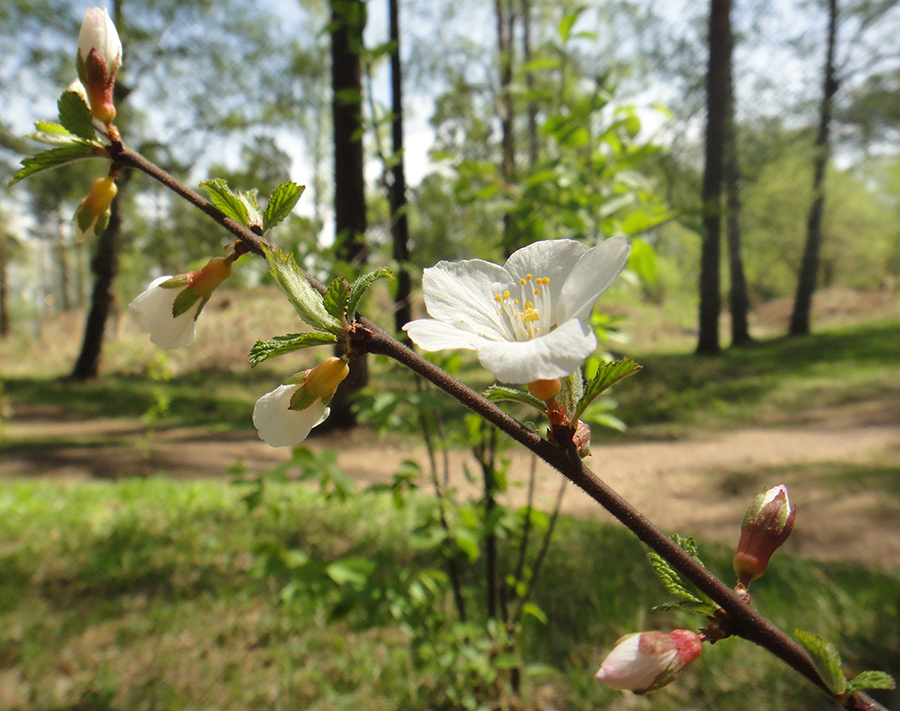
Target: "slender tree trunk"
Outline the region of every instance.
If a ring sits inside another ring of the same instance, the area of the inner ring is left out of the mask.
[[[830,155],[830,132],[834,97],[838,89],[839,83],[836,76],[835,55],[837,36],[838,8],[837,0],[829,0],[829,18],[826,48],[826,60],[823,75],[823,93],[820,109],[819,123],[815,145],[813,188],[813,198],[808,215],[806,240],[789,330],[791,336],[810,334],[810,318],[813,294],[816,289],[822,238],[822,221],[824,210],[826,170]]]
[[[730,281],[729,302],[731,318],[731,341],[734,346],[746,345],[752,342],[749,332],[748,316],[749,308],[748,288],[742,259],[740,218],[741,214],[740,184],[741,178],[738,154],[736,112],[736,101],[734,85],[733,58],[734,35],[729,29],[727,60],[727,115],[725,125],[724,185],[725,184],[727,215],[726,230]]]
[[[495,0],[500,77],[499,93],[497,104],[498,112],[501,122],[501,149],[502,153],[500,171],[502,179],[509,184],[514,178],[515,170],[514,106],[510,88],[512,81],[513,59],[513,50],[512,39],[515,14],[510,4],[511,0]],[[518,236],[513,234],[513,225],[512,216],[508,213],[503,216],[503,239],[504,251],[508,256],[518,248]]]
[[[97,238],[94,256],[90,267],[94,276],[93,289],[80,352],[70,376],[77,380],[93,379],[99,375],[103,341],[109,315],[113,308],[116,300],[115,289],[115,281],[118,271],[122,224],[121,207],[123,195],[131,173],[127,171],[122,174],[118,182],[118,193],[111,206],[111,214],[108,226]]]
[[[8,266],[8,243],[11,238],[0,230],[0,338],[4,338],[8,336],[11,330],[11,326],[8,299],[8,277],[9,273]]]
[[[363,29],[365,24],[365,3],[361,0],[331,0],[331,48],[332,110],[334,129],[334,168],[335,254],[337,259],[353,265],[365,264],[368,255],[365,239],[367,224],[364,173],[362,106],[362,77],[361,58]],[[348,428],[355,425],[355,418],[350,407],[350,402],[355,393],[368,384],[368,372],[366,356],[350,361],[350,374],[337,392],[331,404],[332,413],[327,422],[331,428]]]
[[[537,117],[538,112],[536,100],[529,97],[527,108],[528,161],[529,170],[533,170],[539,160],[539,147]],[[531,0],[521,0],[522,18],[522,35],[523,61],[528,65],[532,59],[532,52],[531,31],[532,27]],[[533,92],[535,85],[533,72],[528,70],[525,74],[525,80],[527,91]]]
[[[406,183],[404,164],[403,103],[398,0],[388,0],[390,24],[390,38],[393,45],[391,57],[392,107],[392,150],[393,154],[392,179],[389,195],[391,214],[391,225],[393,248],[393,257],[397,265],[396,270],[397,286],[394,299],[395,307],[394,320],[397,333],[402,333],[402,326],[412,319],[411,304],[411,277],[408,270],[409,254],[409,229],[408,225]]]
[[[697,354],[715,354],[720,351],[719,336],[719,318],[721,310],[720,275],[721,248],[720,244],[724,155],[727,108],[727,70],[730,32],[730,0],[711,0],[709,28],[709,56],[707,78],[707,119],[705,143],[705,162],[702,191],[703,230],[699,287],[699,326]]]

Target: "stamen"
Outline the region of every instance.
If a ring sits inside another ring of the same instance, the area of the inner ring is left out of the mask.
[[[552,312],[549,289],[546,288],[550,280],[545,277],[535,277],[531,273],[519,279],[520,298],[513,298],[508,289],[494,297],[507,332],[517,341],[531,340],[550,331],[551,324],[549,322]]]

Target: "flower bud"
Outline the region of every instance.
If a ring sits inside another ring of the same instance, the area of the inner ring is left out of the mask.
[[[95,118],[108,125],[114,120],[116,113],[113,97],[113,88],[122,57],[122,45],[115,27],[105,8],[89,8],[85,14],[78,40],[78,51],[76,61],[78,75],[86,90],[92,114]]]
[[[317,367],[308,371],[303,380],[303,385],[315,398],[327,400],[332,397],[340,384],[349,374],[349,365],[339,357],[329,357]]]
[[[591,455],[590,445],[591,441],[591,431],[590,427],[586,422],[579,420],[576,427],[572,440],[580,457],[583,459]]]
[[[548,380],[536,380],[528,383],[528,389],[530,394],[543,402],[547,402],[554,399],[559,393],[561,389],[561,379],[557,378]]]
[[[655,690],[671,682],[686,665],[699,657],[702,651],[701,637],[697,633],[687,630],[675,630],[669,633],[655,631],[631,634],[620,638],[594,677],[615,689],[628,690],[640,694]]]
[[[97,179],[89,193],[81,202],[75,212],[74,219],[76,230],[76,240],[80,241],[94,236],[104,230],[108,224],[111,212],[111,204],[117,193],[117,186],[110,177]]]
[[[740,583],[745,586],[751,581],[762,576],[772,555],[785,541],[793,528],[796,509],[791,507],[786,486],[780,485],[759,494],[749,508],[743,520],[740,539],[736,553],[733,559],[733,567],[739,577]]]

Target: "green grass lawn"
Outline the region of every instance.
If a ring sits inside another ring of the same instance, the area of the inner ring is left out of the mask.
[[[0,707],[51,711],[117,709],[410,709],[410,688],[434,683],[410,672],[406,631],[388,621],[374,624],[353,616],[329,623],[323,601],[300,590],[289,599],[282,593],[290,575],[262,572],[260,551],[275,545],[326,560],[351,549],[398,568],[417,554],[408,547],[410,521],[395,511],[384,494],[337,504],[301,486],[271,485],[262,505],[249,514],[240,496],[247,489],[222,483],[182,483],[152,479],[70,486],[40,482],[0,483],[0,616]],[[648,611],[667,598],[639,546],[620,528],[564,519],[537,597],[549,621],[528,627],[525,648],[528,662],[548,664],[556,670],[527,680],[528,703],[546,702],[563,709],[635,708],[634,700],[600,686],[590,678],[616,637],[631,630],[696,624],[692,619]],[[832,566],[781,557],[755,590],[755,602],[778,624],[816,632],[839,644],[851,669],[874,667],[896,672],[900,666],[900,575],[876,574],[857,566]],[[726,640],[710,648],[677,683],[637,703],[637,709],[821,709],[827,700],[766,653],[738,640]],[[702,548],[708,566],[729,580],[729,551]]]

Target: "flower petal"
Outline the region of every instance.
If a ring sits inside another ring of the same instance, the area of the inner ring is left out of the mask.
[[[520,384],[538,380],[565,377],[578,370],[582,363],[595,349],[597,344],[595,336],[588,324],[572,319],[546,335],[529,341],[515,342],[499,342],[484,340],[477,347],[478,355],[482,364],[501,382]]]
[[[299,385],[282,385],[258,399],[253,412],[253,422],[258,431],[259,437],[272,447],[293,446],[305,440],[312,428],[323,422],[329,414],[329,410],[320,399],[315,400],[309,407],[299,411],[289,409],[292,396]]]
[[[566,279],[556,305],[554,317],[555,322],[566,321],[570,319],[586,320],[599,297],[618,275],[627,263],[630,247],[625,237],[613,237],[602,242],[584,253]]]
[[[153,280],[146,290],[132,300],[129,306],[136,312],[139,326],[150,335],[151,342],[164,349],[174,349],[190,345],[194,339],[194,326],[196,309],[190,309],[177,317],[173,316],[174,301],[181,290],[160,287],[162,283],[173,277],[163,276]]]
[[[443,261],[433,267],[425,269],[423,275],[423,295],[428,313],[432,318],[488,338],[507,338],[493,297],[511,284],[510,275],[501,267],[483,260],[476,259],[452,263]]]
[[[410,322],[403,326],[403,330],[407,332],[414,343],[421,348],[427,351],[434,351],[459,348],[471,350],[476,349],[487,340],[471,332],[443,322],[431,319],[421,319]]]
[[[557,301],[568,275],[588,249],[582,243],[567,239],[537,241],[518,250],[510,256],[504,266],[513,278],[513,283],[517,284],[530,273],[535,277],[550,278],[550,294],[553,304]]]

